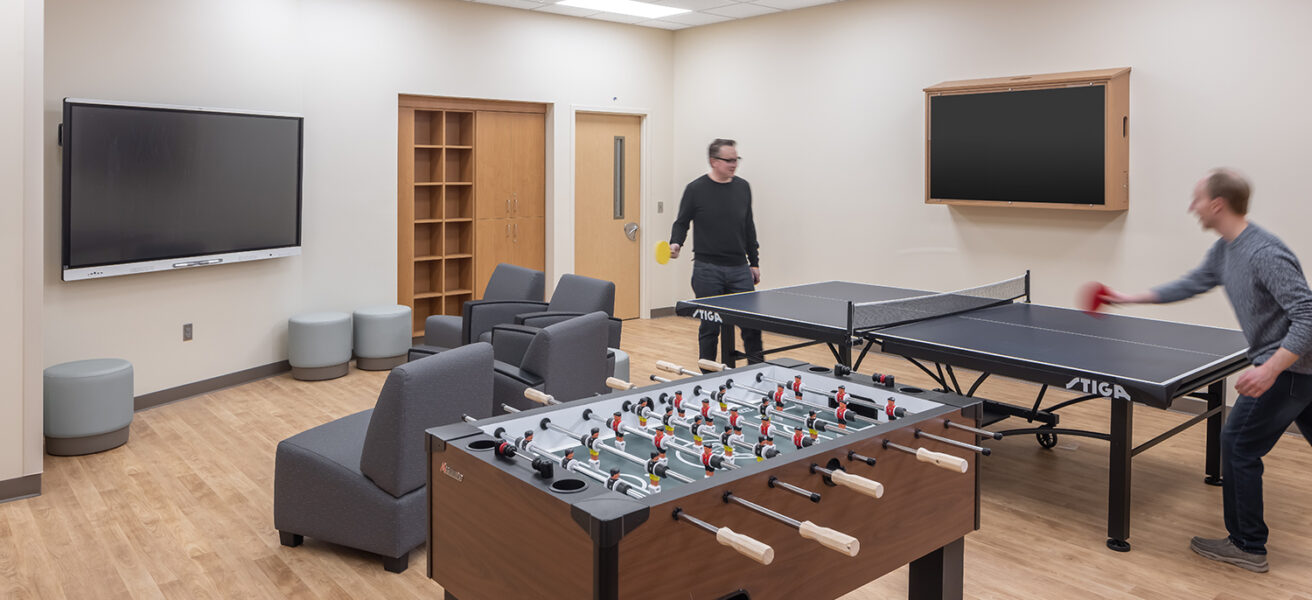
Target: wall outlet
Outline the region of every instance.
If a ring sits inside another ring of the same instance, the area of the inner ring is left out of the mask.
[[[193,338],[193,323],[185,323],[183,326],[183,341],[191,341]]]

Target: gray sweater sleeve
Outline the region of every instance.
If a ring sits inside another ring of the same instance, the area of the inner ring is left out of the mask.
[[[1220,276],[1223,240],[1219,240],[1209,250],[1202,263],[1197,267],[1176,280],[1156,287],[1151,290],[1157,294],[1159,303],[1167,303],[1180,301],[1208,291],[1221,284]]]
[[[1284,311],[1291,324],[1281,344],[1283,348],[1301,357],[1305,357],[1312,353],[1312,294],[1294,256],[1286,250],[1272,246],[1267,246],[1258,251],[1254,265],[1256,277],[1272,296]]]

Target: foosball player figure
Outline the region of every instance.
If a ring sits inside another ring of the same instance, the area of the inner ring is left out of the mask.
[[[895,401],[893,397],[889,397],[886,404],[885,409],[887,417],[891,421],[896,419],[896,414]]]
[[[801,397],[802,393],[802,381],[800,375],[795,375],[791,387],[797,397]]]
[[[660,464],[667,464],[666,451],[671,434],[667,434],[665,429],[658,429],[653,437],[653,444],[656,449]]]
[[[701,430],[703,426],[703,420],[701,415],[695,415],[689,427],[690,432],[693,437],[694,443],[700,445],[702,442]]]
[[[784,398],[785,396],[784,384],[777,384],[776,389],[772,397],[776,408],[781,410],[785,408]]]
[[[740,416],[738,411],[738,407],[734,406],[729,409],[729,421],[730,425],[736,428],[740,427],[739,419],[740,421]]]
[[[573,471],[578,467],[577,462],[574,458],[574,448],[565,450],[564,455],[560,463],[562,468],[566,469],[568,471]]]
[[[771,398],[770,394],[765,394],[762,399],[758,409],[758,416],[763,418],[768,416],[770,409]]]
[[[721,444],[724,449],[724,455],[727,460],[732,461],[734,458],[734,444],[736,441],[734,432],[731,426],[727,425],[726,424],[720,437]]]
[[[600,429],[596,427],[592,427],[590,435],[583,443],[589,452],[589,462],[594,467],[599,467],[599,450],[598,445],[600,441],[599,433]]]
[[[771,427],[770,416],[767,414],[760,416],[761,421],[760,428],[760,434],[764,436],[771,436]]]
[[[606,488],[621,493],[626,493],[631,487],[628,483],[620,479],[621,470],[618,468],[612,468],[610,471],[610,475],[605,484]]]
[[[805,423],[808,433],[812,440],[818,439],[818,432],[823,429],[824,425],[819,421],[816,410],[810,410]]]
[[[649,477],[649,490],[655,493],[661,492],[660,480],[661,482],[661,476],[657,474],[658,467],[662,466],[662,459],[659,452],[653,451],[650,458],[646,464],[646,471]]]
[[[810,446],[814,443],[812,438],[806,436],[805,432],[800,428],[795,428],[792,435],[792,440],[798,450]]]
[[[837,407],[835,410],[836,418],[840,429],[845,429],[849,420],[849,414],[850,410],[845,399],[841,398],[837,400]],[[841,387],[839,392],[842,393]]]
[[[519,450],[528,451],[533,441],[533,430],[526,430],[523,436],[517,441],[516,445]]]
[[[642,397],[632,409],[638,418],[640,427],[646,429],[648,417],[651,413],[651,399],[648,397]]]
[[[844,385],[839,385],[835,394],[834,398],[836,402],[841,403],[845,405],[846,401],[845,399],[847,395]]]
[[[674,427],[673,418],[674,420],[673,408],[667,405],[665,413],[662,418],[663,429],[666,435],[673,435],[674,431]]]
[[[720,407],[720,411],[724,412],[728,409],[726,400],[725,396],[727,389],[725,385],[720,385],[716,394],[715,395]]]
[[[758,436],[758,443],[753,446],[753,453],[755,456],[758,463],[765,459],[765,452],[768,447],[766,442],[768,438],[764,435]]]
[[[683,413],[683,399],[682,392],[678,390],[674,391],[673,404],[676,409],[680,414],[681,417]]]
[[[709,398],[704,397],[702,398],[701,415],[704,417],[710,417],[710,411],[711,407]]]
[[[712,442],[708,439],[703,444],[703,450],[701,456],[701,460],[705,468],[705,473],[706,477],[712,476],[715,470],[711,462],[714,455],[713,451]]]
[[[616,410],[611,418],[606,420],[606,424],[613,432],[615,436],[615,445],[620,451],[625,449],[624,431],[622,421],[622,412]]]

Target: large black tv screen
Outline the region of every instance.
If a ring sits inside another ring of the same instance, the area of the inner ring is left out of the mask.
[[[1105,86],[1081,86],[1077,87],[934,96],[930,97],[929,166],[929,198],[940,200],[970,200],[1101,205],[1105,203]]]
[[[301,239],[302,141],[303,118],[294,115],[245,113],[208,109],[123,104],[100,101],[65,99],[61,140],[63,147],[63,252],[64,280],[262,259],[299,253]]]

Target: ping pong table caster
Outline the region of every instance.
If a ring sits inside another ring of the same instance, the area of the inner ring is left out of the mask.
[[[1036,433],[1035,435],[1038,443],[1042,448],[1051,449],[1057,445],[1058,441],[1058,436],[1054,433]],[[1109,545],[1112,543],[1109,540]]]
[[[1131,546],[1129,542],[1125,540],[1120,540],[1112,538],[1109,538],[1106,542],[1107,547],[1113,551],[1122,552],[1128,552],[1131,550]]]

